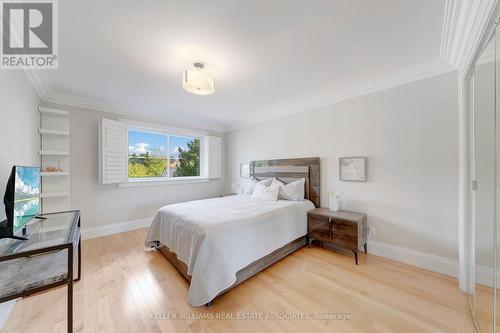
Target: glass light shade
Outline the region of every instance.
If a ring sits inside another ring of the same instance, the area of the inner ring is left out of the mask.
[[[214,91],[214,78],[212,74],[207,71],[203,69],[193,68],[194,69],[185,70],[183,77],[183,88],[187,91],[194,94],[201,95],[211,95]]]

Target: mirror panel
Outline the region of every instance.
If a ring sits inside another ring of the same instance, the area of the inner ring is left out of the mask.
[[[495,116],[496,88],[495,82],[496,78],[495,57],[495,37],[494,35],[484,50],[475,67],[474,79],[474,170],[477,189],[473,194],[474,214],[475,268],[475,286],[472,300],[477,324],[480,332],[494,332],[494,275],[496,255],[495,236],[495,144],[496,120]]]

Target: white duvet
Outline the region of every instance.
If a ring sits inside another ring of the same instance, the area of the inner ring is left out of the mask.
[[[280,200],[276,201],[266,201],[252,198],[247,194],[187,202],[162,207],[154,216],[146,241],[146,246],[153,246],[155,241],[159,241],[177,254],[178,259],[186,263],[191,280],[189,295],[189,303],[194,306],[200,306],[209,302],[219,293],[234,284],[237,272],[244,267],[283,246],[295,239],[305,235],[307,231],[307,211],[314,208],[313,203],[307,200],[300,202]]]

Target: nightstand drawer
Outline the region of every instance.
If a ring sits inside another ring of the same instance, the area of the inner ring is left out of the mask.
[[[331,230],[331,226],[330,219],[327,217],[313,215],[311,214],[308,218],[308,231],[311,237],[316,239],[320,239],[330,240]]]
[[[365,255],[367,252],[367,241],[366,236],[367,222],[367,218],[366,214],[358,213],[350,211],[331,211],[326,208],[316,208],[308,212],[308,233],[306,238],[309,247],[313,240],[319,240],[322,246],[329,245],[336,246],[351,250],[354,254],[356,266],[358,263],[358,251],[360,247],[364,247]]]
[[[339,245],[356,250],[357,250],[358,246],[358,227],[357,223],[355,223],[348,221],[340,220],[336,219],[334,223],[332,223],[332,242]]]

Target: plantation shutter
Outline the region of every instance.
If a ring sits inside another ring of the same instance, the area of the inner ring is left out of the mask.
[[[120,122],[107,119],[102,119],[100,133],[100,184],[114,184],[128,181],[128,149],[127,145],[128,141],[127,134],[127,125]]]
[[[207,177],[213,179],[217,179],[222,177],[222,166],[221,168],[222,160],[222,139],[219,137],[209,136],[204,137],[205,144],[205,148],[207,173]]]

